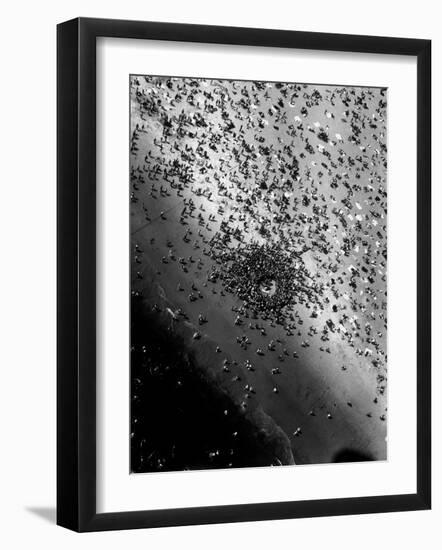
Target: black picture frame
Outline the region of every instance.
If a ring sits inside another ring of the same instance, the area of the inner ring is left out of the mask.
[[[57,524],[79,532],[184,525],[404,511],[430,509],[431,503],[431,237],[431,40],[334,34],[148,22],[79,18],[57,25],[57,175],[58,185],[57,304],[58,328],[57,347]],[[108,37],[238,45],[294,48],[342,52],[389,54],[417,57],[417,408],[417,493],[368,497],[234,505],[111,513],[96,513],[96,242],[94,237],[96,232],[96,37]]]

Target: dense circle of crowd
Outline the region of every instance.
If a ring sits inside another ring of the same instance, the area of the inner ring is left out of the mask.
[[[287,324],[287,318],[294,306],[303,301],[308,300],[312,303],[317,302],[318,285],[314,283],[313,279],[299,258],[299,254],[289,253],[277,244],[262,244],[253,243],[246,246],[227,249],[218,256],[220,260],[220,277],[226,290],[233,292],[242,300],[245,307],[251,311],[254,316],[259,315],[264,318],[276,320],[279,324]]]

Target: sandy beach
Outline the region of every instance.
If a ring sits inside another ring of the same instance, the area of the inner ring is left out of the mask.
[[[256,113],[264,107],[251,108],[253,83],[198,81],[192,88],[192,102],[175,100],[184,79],[178,79],[167,86],[165,79],[138,76],[131,79],[131,233],[132,293],[141,299],[146,311],[157,311],[158,323],[181,338],[201,369],[209,370],[211,379],[258,431],[265,420],[281,437],[293,456],[285,455],[284,463],[309,464],[330,463],[345,455],[381,461],[387,458],[386,325],[386,234],[381,228],[386,225],[386,201],[382,191],[386,184],[385,152],[372,137],[373,132],[385,141],[385,110],[381,90],[375,89],[361,97],[361,89],[341,91],[335,86],[290,87],[280,111],[272,107],[280,122],[264,124],[257,142]],[[244,307],[244,300],[226,288],[220,239],[227,226],[230,239],[223,247],[231,251],[255,243],[261,245],[278,240],[300,254],[300,267],[312,276],[314,301],[303,298],[291,308],[290,328]],[[222,109],[212,112],[202,111],[202,105],[217,105],[204,92],[214,98],[218,88],[234,101],[233,129],[218,142],[210,140],[212,129],[222,124]],[[278,104],[282,92],[274,86],[264,85],[259,96],[268,108]],[[171,133],[165,132],[170,120],[175,121],[184,114],[193,117],[182,135],[172,126]],[[358,143],[348,142],[353,122],[345,111],[362,113],[358,120]],[[281,200],[291,207],[294,214],[287,220],[277,219]],[[248,142],[256,144],[251,165],[237,170],[239,162],[249,163]],[[154,113],[149,113],[145,101],[153,95],[160,105]],[[190,168],[172,176],[174,158]],[[208,127],[195,125],[194,112],[203,112]],[[276,189],[259,184],[262,178],[272,182],[277,175]],[[292,173],[280,174],[278,168],[292,163]],[[298,179],[292,177],[295,165],[290,150],[296,155]],[[312,104],[316,89],[325,99]],[[365,121],[378,117],[375,129]],[[248,196],[254,198],[249,209],[245,208]],[[286,179],[291,179],[290,185],[278,185]],[[269,233],[259,232],[263,223]],[[308,116],[302,115],[307,103]]]

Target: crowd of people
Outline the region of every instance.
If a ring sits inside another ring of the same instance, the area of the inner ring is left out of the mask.
[[[133,76],[131,82],[132,135],[131,142],[131,201],[135,209],[143,208],[144,224],[132,230],[134,234],[157,222],[166,222],[175,212],[183,231],[176,241],[164,243],[163,263],[178,262],[182,273],[205,277],[204,286],[214,288],[219,284],[222,290],[239,298],[243,306],[232,314],[232,324],[253,328],[250,318],[281,325],[287,337],[296,337],[296,346],[308,347],[317,343],[320,352],[330,353],[330,341],[342,341],[376,370],[376,394],[384,394],[387,377],[386,333],[387,323],[387,187],[386,89],[372,88],[167,77]],[[169,209],[156,212],[151,202],[164,197],[175,198]],[[142,277],[143,254],[135,250],[134,278]],[[204,297],[193,279],[188,301],[196,301]],[[186,256],[179,251],[182,242],[192,247],[193,253]],[[210,320],[201,314],[196,320],[202,325]],[[276,345],[269,341],[264,348],[270,350]],[[184,290],[186,285],[180,282],[177,289]],[[188,314],[181,308],[177,316]]]
[[[292,251],[288,252],[279,244],[262,244],[252,243],[242,247],[213,249],[211,255],[220,261],[220,268],[214,271],[220,278],[226,290],[235,293],[242,301],[245,308],[249,309],[254,316],[259,315],[265,319],[270,319],[289,328],[289,322],[294,320],[293,308],[298,304],[308,302],[312,304],[317,303],[320,288],[306,270],[305,266],[296,253]]]

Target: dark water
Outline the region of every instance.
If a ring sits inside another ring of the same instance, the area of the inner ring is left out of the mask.
[[[278,450],[266,437],[264,432],[250,422],[227,394],[220,389],[215,379],[211,378],[206,369],[201,369],[196,363],[192,352],[185,347],[181,337],[168,328],[161,325],[158,314],[150,310],[140,297],[133,297],[132,302],[131,329],[131,472],[148,472],[215,468],[268,466],[280,464],[278,457]]]

